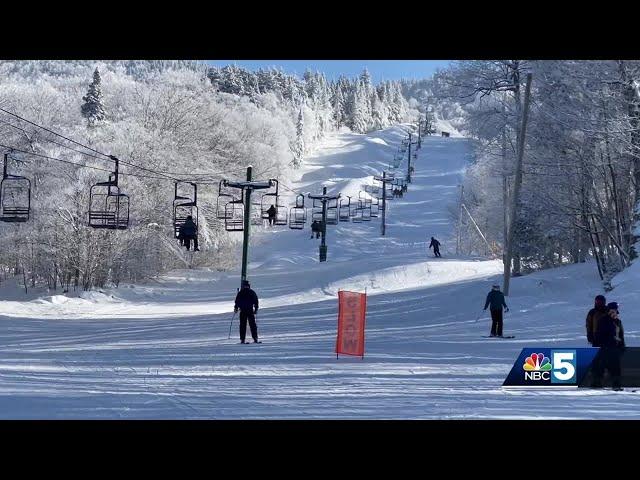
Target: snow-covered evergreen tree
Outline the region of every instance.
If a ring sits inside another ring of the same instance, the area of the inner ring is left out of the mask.
[[[101,78],[97,67],[93,74],[93,79],[89,87],[86,95],[82,98],[85,103],[81,107],[81,113],[87,120],[89,125],[93,126],[102,121],[106,118],[106,113],[103,102],[103,96],[101,88]]]
[[[304,122],[303,111],[300,107],[296,129],[296,137],[294,145],[292,150],[294,155],[293,165],[296,167],[300,166],[302,162],[305,150],[304,133]]]

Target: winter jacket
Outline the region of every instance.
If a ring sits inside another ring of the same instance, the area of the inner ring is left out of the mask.
[[[195,223],[191,220],[188,220],[180,227],[179,234],[182,237],[194,237],[197,233],[197,227]]]
[[[275,210],[274,206],[271,206],[267,211],[269,217],[275,217],[276,213],[276,208]]]
[[[608,315],[606,306],[592,308],[588,313],[586,319],[586,327],[587,339],[589,343],[593,344],[594,336],[600,318]]]
[[[235,308],[239,309],[243,312],[249,313],[253,313],[254,306],[256,314],[259,306],[257,294],[250,288],[242,288],[237,294],[235,301]]]
[[[434,239],[432,239],[430,244],[429,247],[430,248],[432,248],[439,249],[440,243],[438,240]]]
[[[484,308],[485,310],[490,305],[490,310],[496,310],[501,311],[503,306],[506,308],[508,308],[505,302],[504,296],[502,292],[497,290],[491,290],[487,296]]]
[[[623,337],[622,329],[618,327],[616,320],[607,315],[599,319],[595,332],[593,346],[596,347],[612,348],[622,346],[624,342],[623,338],[617,337],[617,333]],[[621,323],[620,321],[619,327],[621,327]]]

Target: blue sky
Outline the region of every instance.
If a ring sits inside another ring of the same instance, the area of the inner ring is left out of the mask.
[[[336,79],[342,74],[351,77],[359,75],[365,67],[368,69],[375,83],[385,80],[396,80],[402,78],[422,78],[429,77],[439,68],[444,68],[451,62],[448,60],[209,60],[208,63],[218,66],[233,64],[252,70],[272,66],[281,67],[286,73],[293,73],[301,76],[307,68],[322,72],[330,79]]]

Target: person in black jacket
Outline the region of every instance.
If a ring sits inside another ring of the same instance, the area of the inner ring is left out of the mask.
[[[321,221],[313,220],[311,224],[311,229],[312,233],[310,238],[313,239],[314,234],[316,235],[316,239],[319,239],[322,232],[322,223]]]
[[[261,343],[258,339],[258,334],[255,316],[257,313],[259,305],[257,294],[250,288],[250,284],[247,280],[243,280],[241,289],[237,294],[235,299],[234,312],[238,312],[240,309],[240,337],[241,343],[245,343],[247,321],[248,321],[254,343]]]
[[[434,250],[434,255],[437,257],[441,257],[439,249],[440,245],[440,242],[433,237],[431,237],[431,242],[429,246],[429,249],[433,248]]]
[[[181,244],[185,245],[187,250],[190,250],[191,242],[193,239],[194,245],[194,251],[199,251],[198,244],[197,230],[197,226],[193,220],[192,216],[188,216],[184,224],[180,227],[178,239],[179,237]]]
[[[624,339],[624,330],[619,315],[618,303],[612,302],[607,305],[608,315],[599,319],[595,332],[593,346],[601,348],[593,365],[593,388],[601,388],[604,370],[607,369],[612,379],[612,386],[614,390],[621,390],[621,356],[626,346]]]
[[[267,211],[269,224],[271,227],[274,223],[276,218],[276,209],[274,205],[271,205],[269,209]]]
[[[503,321],[503,306],[506,312],[510,311],[505,302],[504,295],[500,290],[499,285],[493,285],[491,290],[487,296],[484,308],[485,311],[490,304],[490,311],[492,320],[492,324],[490,336],[497,336],[502,337]]]
[[[593,345],[594,339],[594,333],[597,328],[598,320],[603,317],[608,315],[608,310],[606,304],[606,298],[602,295],[596,295],[594,303],[594,307],[588,313],[586,319],[586,329],[587,339],[589,343]]]

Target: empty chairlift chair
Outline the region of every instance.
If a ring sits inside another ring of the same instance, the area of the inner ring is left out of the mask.
[[[327,201],[326,216],[326,221],[327,225],[338,225],[338,203],[337,199],[332,199]]]
[[[127,229],[129,224],[129,198],[127,194],[122,193],[118,184],[118,160],[114,157],[110,157],[116,162],[114,173],[109,175],[109,180],[105,182],[99,182],[91,186],[90,190],[89,209],[88,215],[89,219],[88,225],[93,228],[104,229],[116,229],[120,230]]]
[[[216,217],[219,219],[226,219],[227,217],[228,210],[226,206],[229,202],[235,200],[234,195],[228,191],[224,189],[223,180],[221,180],[219,184],[219,188],[218,195],[216,203]]]
[[[244,231],[244,203],[242,199],[235,199],[225,204],[225,229],[228,231]]]
[[[295,206],[290,208],[289,215],[289,228],[294,229],[303,229],[306,223],[307,215],[306,209],[304,205],[304,194],[299,194],[296,198]]]
[[[8,174],[7,170],[8,154],[5,154],[4,159],[3,176],[0,182],[0,221],[14,223],[21,223],[29,220],[30,214],[31,185],[30,180],[25,177]]]
[[[351,200],[351,196],[347,196],[346,198],[340,199],[340,203],[338,215],[339,221],[344,222],[350,222],[352,215]]]

